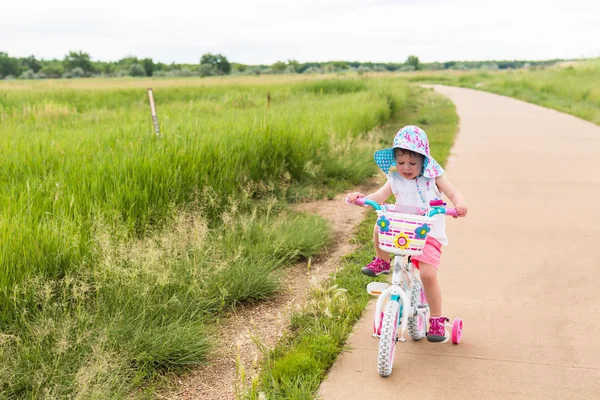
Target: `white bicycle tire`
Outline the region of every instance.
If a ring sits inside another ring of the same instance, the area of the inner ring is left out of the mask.
[[[378,353],[378,373],[383,377],[391,375],[392,371],[395,349],[397,342],[397,332],[399,320],[399,314],[400,306],[397,301],[389,301],[386,306],[383,318]]]

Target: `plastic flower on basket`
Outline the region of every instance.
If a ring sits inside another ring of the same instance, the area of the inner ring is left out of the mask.
[[[383,215],[378,218],[380,219],[377,220],[377,224],[379,227],[380,231],[385,232],[389,231],[390,221]]]
[[[415,237],[419,239],[424,239],[428,236],[427,235],[431,229],[427,224],[423,224],[415,229]]]
[[[409,246],[409,240],[408,236],[404,233],[399,233],[395,238],[394,245],[399,248],[404,249],[408,248]]]

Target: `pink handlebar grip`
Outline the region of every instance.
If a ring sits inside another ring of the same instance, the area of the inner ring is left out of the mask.
[[[348,196],[346,198],[346,202],[350,204],[358,205],[359,206],[365,206],[365,197],[358,197],[353,204],[352,202],[351,202]]]
[[[446,208],[445,214],[448,216],[457,217],[458,217],[458,213],[456,209],[454,208]]]
[[[360,197],[356,199],[355,202],[356,205],[363,206],[365,205],[365,197]]]

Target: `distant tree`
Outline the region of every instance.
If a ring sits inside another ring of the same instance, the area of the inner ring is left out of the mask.
[[[456,61],[447,61],[449,62],[444,62],[443,64],[445,69],[451,69],[456,63]]]
[[[108,75],[113,75],[117,70],[117,64],[113,62],[97,62],[96,64],[95,62],[94,70],[97,72]]]
[[[147,76],[146,71],[143,65],[139,64],[133,64],[129,67],[128,74],[129,75],[135,77],[140,77]]]
[[[200,64],[203,65],[207,64],[213,66],[218,73],[223,74],[229,74],[231,70],[231,65],[225,56],[218,54],[206,53],[201,57]]]
[[[168,66],[166,64],[159,62],[154,64],[153,77],[155,73],[160,71],[164,71],[166,70]]]
[[[28,57],[21,59],[21,63],[25,70],[31,70],[35,73],[36,73],[43,68],[41,67],[43,67],[41,62],[35,58],[36,57],[32,55]]]
[[[145,71],[146,76],[153,76],[154,68],[155,70],[155,65],[152,59],[150,58],[146,58],[142,60],[142,64]]]
[[[405,64],[399,63],[386,63],[384,65],[388,71],[395,71],[401,69],[404,65]]]
[[[497,65],[499,69],[512,69],[520,67],[522,64],[516,61],[500,61],[502,62],[498,62]]]
[[[328,65],[333,71],[337,71],[346,70],[350,68],[350,67],[347,62],[341,61],[335,61],[328,64]]]
[[[86,76],[91,74],[93,71],[93,67],[92,63],[90,59],[90,55],[81,51],[78,52],[70,51],[68,55],[64,57],[63,64],[66,71],[71,71],[76,68],[81,68]]]
[[[405,63],[406,65],[413,66],[415,70],[419,70],[420,65],[419,64],[419,59],[417,56],[411,55],[407,58],[407,59]]]
[[[297,70],[298,73],[303,73],[308,69],[312,67],[317,68],[319,68],[319,64],[317,63],[304,63],[300,64],[298,69]]]
[[[43,73],[46,77],[51,78],[59,78],[64,74],[65,70],[61,62],[54,60],[56,61],[49,62],[41,69],[40,73]]]
[[[23,70],[18,60],[19,59],[9,57],[7,53],[3,52],[0,52],[0,78],[9,76],[20,76]]]
[[[207,76],[211,76],[215,75],[215,67],[211,64],[201,64],[199,68],[199,72],[200,76],[204,77]]]
[[[237,72],[241,73],[247,71],[248,67],[247,65],[243,64],[235,63],[231,63],[232,71],[233,72]]]
[[[284,73],[287,67],[287,65],[286,63],[281,61],[278,61],[271,66],[271,70],[275,73],[279,74]]]
[[[294,72],[299,73],[300,71],[300,64],[297,60],[291,59],[289,60],[288,61],[288,67],[292,67],[294,70]]]
[[[361,63],[360,66],[367,68],[370,70],[374,68],[375,64],[372,62],[363,62],[365,63]]]
[[[129,55],[117,61],[117,64],[120,66],[128,67],[135,64],[140,64],[140,60],[135,56],[133,55]]]

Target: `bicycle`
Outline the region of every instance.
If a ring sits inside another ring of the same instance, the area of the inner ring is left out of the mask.
[[[445,203],[439,199],[431,200],[428,215],[417,215],[395,212],[395,205],[381,204],[365,198],[358,198],[354,204],[362,206],[368,205],[376,210],[378,217],[377,223],[379,230],[379,245],[382,250],[394,254],[391,283],[379,282],[372,282],[367,285],[368,294],[378,296],[374,319],[374,337],[379,337],[378,362],[378,371],[381,376],[389,376],[392,372],[396,341],[406,342],[404,335],[407,329],[410,337],[417,342],[426,336],[430,313],[425,296],[422,282],[410,259],[413,256],[421,254],[435,215],[440,214],[457,217],[458,215],[455,209],[445,207]],[[452,324],[445,323],[446,327],[452,328],[450,336],[446,329],[446,337],[450,338],[455,345],[461,342],[463,323],[461,318],[455,318]],[[402,333],[398,338],[398,327]],[[408,257],[407,263],[403,258]]]

